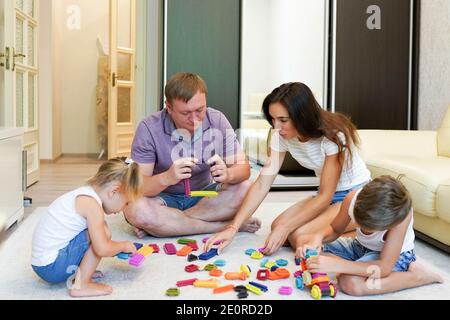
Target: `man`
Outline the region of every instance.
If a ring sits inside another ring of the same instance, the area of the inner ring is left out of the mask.
[[[148,234],[158,237],[178,236],[191,234],[214,233],[234,226],[230,224],[249,188],[250,165],[240,147],[233,129],[224,115],[220,112],[208,107],[206,102],[207,90],[206,84],[198,75],[187,73],[177,73],[169,80],[165,88],[166,108],[146,118],[139,124],[132,146],[132,159],[140,165],[144,178],[144,197],[127,207],[124,212],[127,220],[134,226],[137,236],[141,238]],[[191,190],[201,190],[218,191],[219,195],[214,198],[195,198],[184,195],[184,179],[189,179]],[[259,219],[251,218],[241,227],[240,231],[255,232],[262,226]]]

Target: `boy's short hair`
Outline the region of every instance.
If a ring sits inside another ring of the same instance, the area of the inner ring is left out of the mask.
[[[354,216],[356,221],[361,227],[371,231],[381,231],[389,229],[403,221],[407,217],[411,210],[412,205],[412,201],[408,192],[404,186],[400,181],[389,176],[381,176],[366,184],[356,198],[354,209]]]
[[[172,103],[174,99],[183,101],[188,102],[198,92],[204,93],[206,96],[208,93],[207,87],[204,80],[198,75],[191,73],[175,73],[170,79],[167,83],[165,88],[165,92],[166,100],[170,103]]]

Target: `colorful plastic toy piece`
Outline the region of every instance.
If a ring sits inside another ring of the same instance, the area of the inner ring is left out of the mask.
[[[280,287],[278,292],[280,293],[278,294],[285,295],[291,295],[292,293],[292,287],[288,286],[283,286],[281,287]]]
[[[270,269],[274,266],[276,266],[276,263],[273,261],[269,261],[265,264],[265,268]]]
[[[217,255],[217,250],[216,248],[212,248],[207,252],[202,253],[199,257],[200,260],[208,260]]]
[[[251,249],[247,249],[245,252],[245,254],[250,256],[254,253],[253,252],[257,251],[254,249],[249,248]]]
[[[185,245],[185,246],[181,248],[181,249],[176,252],[176,255],[179,256],[186,256],[191,253],[193,249],[192,248],[192,247]]]
[[[165,243],[163,247],[164,250],[167,255],[175,255],[177,252],[176,247],[171,243]]]
[[[296,282],[295,280],[296,286],[297,288],[301,290],[305,289],[304,288],[304,285],[303,280],[301,276],[297,277],[296,278]]]
[[[213,263],[217,266],[220,267],[222,267],[226,265],[226,261],[224,260],[219,260],[221,259],[217,260]]]
[[[144,256],[145,257],[146,257],[152,254],[153,252],[153,248],[148,246],[144,246],[142,247],[136,252]]]
[[[246,273],[247,277],[250,277],[251,271],[250,267],[247,265],[241,265],[240,270],[242,272]]]
[[[199,266],[194,264],[189,264],[191,265],[187,265],[185,268],[186,273],[187,272],[190,272],[191,273],[199,270]]]
[[[180,244],[187,245],[189,243],[196,243],[196,240],[194,239],[185,238],[181,238],[177,240],[177,243]]]
[[[215,288],[219,286],[220,282],[216,279],[211,279],[207,280],[199,280],[195,281],[193,285],[196,287],[209,288]]]
[[[301,258],[297,257],[295,257],[295,265],[299,266],[301,262]]]
[[[247,274],[244,272],[228,272],[223,276],[228,280],[246,280],[247,278]]]
[[[248,293],[247,290],[243,291],[244,290],[240,291],[237,295],[238,298],[240,299],[244,299],[248,297]]]
[[[264,255],[260,252],[255,250],[251,255],[251,258],[254,259],[262,259]]]
[[[185,195],[185,196],[190,197],[191,192],[190,187],[190,180],[188,179],[184,179],[186,180],[183,180]]]
[[[265,247],[264,248],[260,248],[257,250],[261,253],[264,253],[265,249]]]
[[[207,191],[204,190],[200,191],[191,191],[190,194],[191,197],[217,197],[219,195],[217,191]]]
[[[271,267],[270,270],[272,272],[276,271],[279,267],[276,265],[275,265]]]
[[[268,270],[264,269],[260,269],[259,271],[258,269],[257,275],[257,279],[260,280],[264,281],[267,280],[270,273]]]
[[[197,244],[197,242],[191,242],[186,245],[190,247],[194,250],[191,251],[197,251],[199,248]]]
[[[307,270],[302,273],[302,278],[305,286],[310,286],[312,283],[312,278],[311,273]]]
[[[287,266],[288,265],[288,261],[284,259],[278,259],[277,261],[276,259],[276,264],[281,267]]]
[[[209,271],[216,269],[217,269],[217,266],[213,264],[209,264],[205,265],[202,269],[202,270]]]
[[[193,254],[189,254],[187,258],[188,262],[192,262],[198,260],[198,256],[197,256]]]
[[[141,265],[145,258],[143,255],[136,253],[134,254],[133,254],[129,260],[129,264],[135,266],[135,267],[139,267]]]
[[[134,243],[134,244],[136,248],[136,250],[139,250],[142,246],[143,248],[143,244],[139,243]]]
[[[209,239],[209,237],[204,237],[202,240],[203,243],[206,243]],[[217,240],[219,241],[214,242],[213,246],[214,245],[218,245],[221,244],[221,241]]]
[[[302,276],[303,271],[301,270],[299,270],[295,272],[293,276],[295,277],[293,278],[297,278]]]
[[[234,289],[234,285],[228,285],[226,286],[218,287],[213,289],[213,293],[216,294],[222,293],[230,291]]]
[[[268,277],[269,280],[277,280],[282,279],[289,278],[290,274],[290,273],[287,269],[283,268],[279,268],[273,272],[270,272],[270,273]]]
[[[269,261],[269,259],[267,258],[265,258],[261,260],[260,267],[265,267],[266,263],[270,262]]]
[[[317,250],[311,249],[307,249],[306,252],[305,258],[306,260],[310,258],[310,257],[317,256],[318,256],[318,254]]]
[[[247,290],[255,294],[260,295],[262,294],[262,290],[259,288],[250,284],[247,284],[246,286]]]
[[[335,297],[337,293],[337,289],[335,285],[329,282],[328,283],[324,282],[320,283],[312,286],[311,291],[310,293],[313,298],[317,300],[321,299],[324,296],[329,296],[334,298]]]
[[[177,287],[181,287],[186,286],[193,285],[193,283],[199,279],[196,278],[192,278],[194,279],[183,280],[179,281],[176,283]]]
[[[261,291],[266,292],[268,291],[268,287],[262,284],[255,282],[249,282],[249,284],[254,286],[260,289]]]
[[[213,269],[209,271],[209,275],[215,277],[220,277],[223,273],[223,271],[219,269]]]
[[[159,253],[160,249],[158,245],[156,244],[149,244],[149,246],[153,248],[153,253]]]
[[[128,253],[122,252],[118,254],[117,253],[116,257],[123,260],[128,260],[130,256],[130,254]]]
[[[181,291],[177,288],[170,288],[166,290],[166,295],[169,296],[179,296],[180,292]]]
[[[235,286],[234,289],[235,292],[247,291],[247,288],[243,285],[237,285],[239,286]]]

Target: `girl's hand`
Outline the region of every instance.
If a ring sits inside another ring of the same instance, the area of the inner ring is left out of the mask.
[[[342,273],[341,266],[341,259],[335,256],[322,255],[318,255],[310,258],[306,262],[307,266],[310,271],[314,273]]]
[[[124,241],[123,243],[124,245],[124,249],[122,251],[126,253],[135,253],[137,251],[135,246],[132,242],[128,241]]]
[[[224,248],[230,244],[235,235],[237,231],[233,228],[228,228],[218,233],[217,233],[208,239],[204,246],[204,250],[205,252],[210,250],[214,243],[218,242],[222,242],[218,245],[217,250],[218,248],[218,254],[220,254]]]
[[[317,234],[306,234],[298,237],[296,241],[296,247],[297,247],[295,256],[299,258],[305,258],[307,249],[315,249],[320,254],[321,249],[322,245],[322,236]]]
[[[286,241],[289,234],[287,230],[283,227],[278,227],[273,230],[272,231],[268,237],[265,243],[265,247],[264,254],[266,255],[270,255],[276,252]]]

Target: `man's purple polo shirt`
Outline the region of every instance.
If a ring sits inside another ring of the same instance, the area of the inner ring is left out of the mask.
[[[155,163],[153,175],[156,175],[166,171],[171,167],[174,161],[180,158],[191,157],[197,158],[199,162],[193,169],[191,180],[191,190],[201,190],[213,181],[210,172],[210,166],[205,162],[215,154],[219,155],[223,159],[237,154],[241,149],[235,133],[229,122],[221,112],[211,108],[207,108],[206,115],[201,127],[196,131],[193,141],[182,139],[166,109],[153,114],[141,121],[136,131],[132,146],[131,157],[135,162],[142,164],[148,164]],[[182,181],[176,185],[168,187],[164,192],[181,194],[184,193],[184,187]]]

